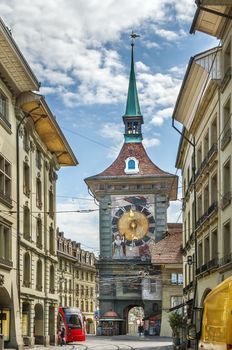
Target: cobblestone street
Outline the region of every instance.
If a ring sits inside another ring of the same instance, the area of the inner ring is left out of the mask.
[[[143,337],[127,335],[121,335],[123,336],[104,337],[88,336],[86,342],[69,344],[63,347],[63,350],[85,350],[89,349],[96,350],[137,350],[135,349],[152,350],[154,349],[159,350],[173,350],[172,342],[172,338],[160,337]],[[40,347],[36,347],[36,350],[44,350],[48,349],[53,350],[57,350],[61,348],[57,346],[51,346],[50,348]]]

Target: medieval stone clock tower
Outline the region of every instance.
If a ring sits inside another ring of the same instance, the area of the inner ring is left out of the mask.
[[[135,306],[140,306],[144,308],[144,314],[145,318],[161,310],[161,286],[158,267],[153,268],[151,264],[151,249],[153,245],[164,237],[167,229],[167,210],[170,200],[176,200],[178,177],[159,169],[149,158],[142,143],[142,131],[143,117],[140,110],[135,77],[133,52],[134,46],[132,41],[131,48],[131,67],[127,100],[126,109],[123,120],[125,126],[124,143],[116,160],[105,170],[99,174],[85,179],[87,185],[99,203],[99,215],[100,225],[99,229],[100,241],[100,255],[98,265],[99,272],[100,294],[99,298],[101,318],[114,330],[109,334],[125,334],[128,330],[128,311]],[[108,311],[117,313],[110,318]]]

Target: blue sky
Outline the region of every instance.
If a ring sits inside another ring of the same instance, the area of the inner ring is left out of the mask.
[[[190,57],[218,44],[213,38],[203,34],[190,35],[189,30],[195,9],[194,0],[104,0],[33,0],[2,0],[0,4],[0,15],[11,30],[14,38],[41,83],[41,90],[72,148],[80,164],[74,168],[63,168],[58,172],[57,195],[57,210],[97,209],[87,191],[83,178],[99,173],[110,165],[117,155],[123,141],[123,123],[121,118],[125,111],[130,63],[130,43],[129,36],[132,30],[140,35],[135,44],[136,73],[140,104],[145,123],[143,129],[144,144],[151,159],[164,170],[175,173],[175,162],[179,136],[171,127],[171,117],[174,104]],[[57,223],[66,236],[79,242],[87,249],[97,251],[98,247],[98,211],[89,214],[61,213],[57,215]],[[170,223],[180,220],[180,201],[169,206],[168,216]]]

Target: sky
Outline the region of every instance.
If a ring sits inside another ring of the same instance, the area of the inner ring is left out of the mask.
[[[83,179],[101,172],[114,161],[122,145],[124,128],[122,117],[125,111],[130,65],[130,34],[132,30],[140,35],[135,44],[134,53],[136,75],[140,106],[144,118],[143,133],[143,142],[151,160],[163,170],[176,174],[175,161],[180,137],[171,125],[171,116],[187,65],[190,57],[217,45],[215,39],[200,33],[190,35],[189,30],[196,8],[194,0],[63,0],[0,0],[0,15],[11,31],[16,42],[41,84],[40,92],[44,96],[79,162],[79,166],[62,168],[58,171],[57,192],[57,221],[60,231],[64,231],[66,237],[81,243],[83,248],[98,253],[99,243],[98,208],[89,194]],[[179,201],[171,203],[168,212],[168,222],[181,222],[181,178],[179,178]],[[92,213],[76,213],[71,211],[93,209]]]

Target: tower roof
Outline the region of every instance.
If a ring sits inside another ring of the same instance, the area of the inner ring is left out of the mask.
[[[127,101],[125,115],[123,116],[142,116],[140,109],[140,108],[137,89],[136,82],[134,66],[134,54],[133,52],[134,44],[132,41],[131,46],[131,66],[128,91],[127,97]]]

